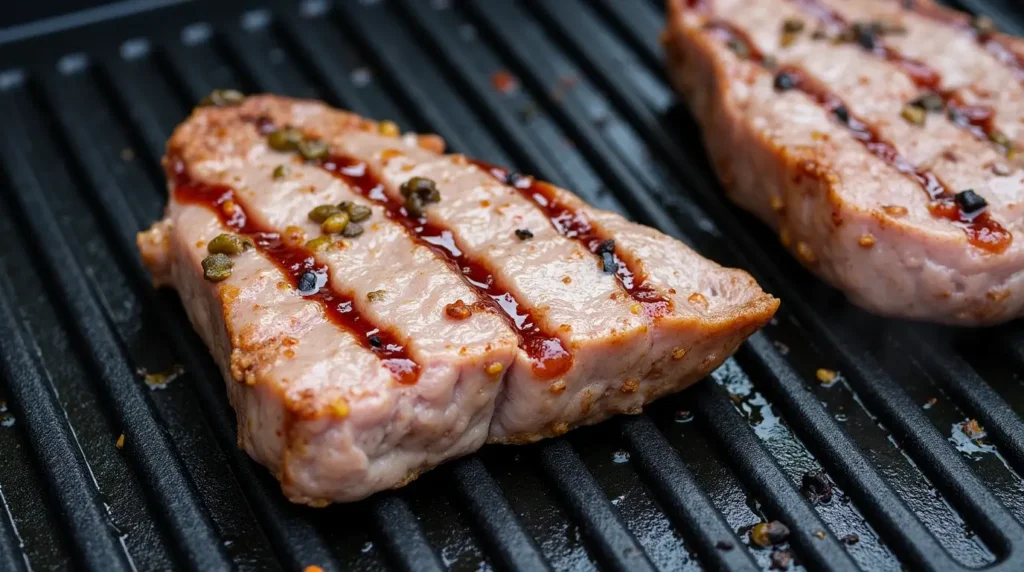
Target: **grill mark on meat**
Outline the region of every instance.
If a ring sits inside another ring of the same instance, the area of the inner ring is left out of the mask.
[[[564,374],[573,366],[573,356],[558,337],[546,329],[527,306],[516,299],[512,293],[498,285],[493,272],[483,264],[468,257],[458,246],[451,231],[420,218],[410,216],[402,204],[385,193],[383,184],[372,172],[365,162],[342,155],[333,155],[326,159],[310,162],[342,180],[359,193],[384,207],[385,216],[403,226],[417,242],[432,249],[477,293],[480,299],[506,320],[519,337],[521,347],[532,360],[531,368],[538,378],[548,380]]]
[[[1007,249],[1012,240],[1012,235],[985,210],[970,214],[963,211],[955,201],[953,192],[941,182],[933,172],[919,168],[903,157],[891,143],[882,138],[874,128],[850,113],[848,108],[837,95],[799,68],[783,66],[776,72],[788,74],[792,80],[792,89],[800,90],[813,99],[834,117],[841,109],[848,119],[842,122],[856,139],[871,153],[904,175],[917,182],[930,197],[929,212],[934,216],[950,220],[964,231],[972,245],[992,253],[1001,253]],[[727,22],[712,20],[705,24],[704,29],[723,41],[734,40],[744,42],[749,50],[749,59],[764,67],[764,56],[746,33]]]
[[[292,287],[298,289],[299,277],[308,272],[315,273],[317,290],[310,294],[303,294],[303,298],[319,303],[329,320],[336,325],[352,333],[360,345],[377,355],[396,380],[403,384],[412,384],[417,381],[421,368],[411,357],[408,350],[392,332],[375,325],[356,308],[353,297],[338,291],[330,286],[330,272],[327,266],[316,261],[314,255],[305,248],[285,244],[280,234],[255,222],[247,214],[234,189],[228,185],[209,184],[196,180],[189,174],[186,163],[172,152],[168,157],[168,178],[175,182],[174,195],[178,203],[200,205],[216,213],[224,226],[251,239],[257,249],[290,278]],[[226,210],[225,205],[229,200],[234,206]],[[371,337],[375,337],[380,343],[370,343]]]
[[[1024,85],[1024,55],[1015,52],[993,32],[981,32],[972,26],[969,17],[963,14],[943,7],[930,2],[904,2],[901,7],[937,22],[949,25],[960,29],[973,36],[976,42],[987,52],[1003,65],[1010,69],[1016,79]]]
[[[941,97],[949,112],[948,117],[955,125],[967,131],[980,140],[991,141],[996,133],[994,118],[994,112],[990,107],[966,105],[959,94],[954,90],[941,90],[942,78],[940,73],[922,61],[905,56],[897,50],[886,45],[879,37],[869,45],[857,44],[866,52],[891,62],[902,71],[920,88],[929,90]],[[810,15],[837,30],[846,29],[851,25],[845,18],[818,0],[790,0]]]
[[[610,237],[598,232],[589,220],[574,209],[560,203],[548,184],[538,181],[534,178],[522,176],[516,179],[508,169],[492,165],[482,161],[470,159],[471,162],[502,183],[515,189],[543,212],[553,226],[561,235],[579,242],[592,253],[600,258],[599,252]],[[646,277],[639,270],[635,269],[616,253],[613,248],[611,254],[616,265],[615,276],[619,284],[636,302],[640,303],[646,316],[653,319],[667,315],[672,309],[672,302],[646,282]]]

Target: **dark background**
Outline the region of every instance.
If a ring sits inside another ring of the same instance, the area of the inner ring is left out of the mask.
[[[147,4],[148,0],[42,0],[31,2],[7,2],[0,12],[0,28],[6,28],[23,24],[38,20],[79,11],[103,5],[120,4]]]

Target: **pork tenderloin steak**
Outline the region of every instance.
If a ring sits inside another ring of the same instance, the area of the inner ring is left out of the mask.
[[[698,119],[714,167],[731,200],[771,225],[781,241],[803,264],[866,309],[885,315],[960,325],[988,325],[1012,320],[1024,313],[1024,249],[1022,213],[1023,160],[1014,152],[1024,139],[1024,42],[997,32],[990,20],[965,16],[926,0],[670,0],[667,4],[667,27],[663,37],[671,80]]]
[[[378,490],[405,485],[422,471],[491,442],[526,443],[619,413],[636,413],[650,400],[685,387],[718,366],[744,339],[770,319],[779,304],[742,271],[722,268],[659,232],[589,206],[569,192],[501,168],[442,153],[444,143],[435,135],[400,134],[393,122],[376,123],[317,102],[265,95],[213,99],[222,105],[201,106],[172,134],[164,160],[171,194],[164,219],[138,236],[138,245],[157,285],[173,285],[224,375],[237,416],[239,445],[274,472],[290,500],[313,505],[360,499]]]

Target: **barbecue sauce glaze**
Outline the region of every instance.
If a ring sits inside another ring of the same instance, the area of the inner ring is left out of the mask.
[[[511,293],[498,285],[493,274],[482,264],[466,256],[458,247],[451,232],[422,218],[411,216],[402,203],[392,198],[384,191],[384,187],[365,162],[341,155],[334,155],[325,160],[311,162],[345,182],[356,191],[384,208],[385,216],[403,226],[421,243],[431,248],[457,272],[479,294],[482,301],[504,317],[519,337],[521,347],[531,359],[533,371],[538,378],[549,379],[565,374],[573,365],[573,357],[558,337],[547,331],[535,318],[529,308],[519,303]]]
[[[168,160],[168,176],[175,183],[174,196],[179,203],[205,206],[217,214],[223,224],[234,232],[250,238],[257,249],[289,277],[292,285],[297,289],[302,275],[310,272],[315,273],[317,289],[303,297],[318,302],[331,322],[352,333],[360,345],[376,354],[399,383],[410,384],[417,382],[421,367],[412,360],[406,347],[402,345],[394,333],[374,325],[357,310],[352,295],[342,293],[331,287],[329,267],[317,262],[310,251],[302,247],[285,244],[279,233],[263,227],[250,218],[231,187],[223,185],[214,185],[195,180],[190,175],[184,162],[180,157],[170,156]]]

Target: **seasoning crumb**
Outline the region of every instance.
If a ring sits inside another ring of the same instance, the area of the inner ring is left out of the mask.
[[[642,311],[643,307],[639,303],[635,303],[631,305],[630,309],[631,313],[635,315],[639,315]]]
[[[336,418],[343,419],[349,415],[350,409],[349,405],[346,399],[340,396],[331,401],[330,407],[330,411]]]
[[[125,436],[122,432],[117,439],[115,445],[115,446],[118,450],[123,449],[125,442]]]
[[[135,151],[131,148],[127,147],[120,150],[120,156],[123,161],[127,162],[132,161],[135,157]]]
[[[702,294],[698,292],[693,292],[688,298],[688,302],[692,304],[700,306],[707,310],[709,304],[707,298]]]
[[[816,370],[816,376],[820,383],[824,385],[829,385],[835,382],[838,376],[837,372],[833,370],[824,368],[820,368]]]
[[[533,233],[527,229],[515,229],[515,235],[521,240],[526,240],[534,237]]]
[[[498,362],[492,362],[486,366],[485,371],[488,375],[495,376],[499,374],[503,371],[504,367],[502,363]]]
[[[868,248],[872,248],[875,243],[875,237],[870,233],[865,233],[859,238],[858,243],[861,247]]]
[[[937,397],[932,397],[927,400],[923,406],[923,408],[927,410],[931,408],[937,404]]]
[[[783,246],[788,248],[792,244],[792,240],[790,232],[787,227],[782,227],[779,232],[779,236],[780,242]]]
[[[382,135],[392,137],[396,137],[400,134],[400,130],[398,126],[395,122],[386,120],[382,121],[378,124],[378,132]]]
[[[283,164],[276,166],[272,173],[272,179],[278,180],[286,177],[290,175],[290,168],[286,165]]]
[[[767,548],[774,545],[783,543],[788,539],[790,532],[789,528],[784,524],[776,520],[777,521],[764,522],[754,525],[749,534],[749,538],[754,544],[763,548]]]
[[[184,374],[186,369],[180,364],[175,364],[166,370],[161,372],[150,373],[144,368],[138,368],[137,373],[142,376],[143,380],[150,389],[164,389],[170,383]]]
[[[472,316],[472,310],[470,306],[466,304],[460,299],[445,306],[445,313],[451,319],[459,321],[467,319]]]
[[[970,419],[962,423],[961,428],[965,435],[972,440],[976,440],[984,438],[986,436],[986,432],[976,419]]]
[[[671,354],[674,360],[680,360],[686,355],[687,351],[684,347],[678,347],[673,350]]]
[[[560,379],[551,384],[550,392],[554,394],[559,394],[565,391],[567,385],[565,381]]]
[[[883,205],[881,208],[885,214],[897,218],[905,216],[908,214],[908,210],[906,207],[897,205]]]
[[[845,535],[840,539],[844,544],[849,545],[856,545],[859,541],[859,536],[853,532],[849,534]]]
[[[513,92],[518,88],[518,81],[516,77],[506,70],[500,70],[492,74],[491,81],[495,88],[500,92],[506,94]]]
[[[634,393],[638,391],[640,384],[639,380],[634,378],[624,380],[621,390],[624,393]]]
[[[826,535],[824,531],[818,530],[813,533],[815,537],[821,540],[825,539]]]
[[[386,290],[376,290],[368,293],[367,296],[367,300],[371,302],[375,302],[384,300],[386,296]]]
[[[799,258],[806,264],[814,264],[817,260],[812,248],[806,242],[798,241],[796,245],[796,251]]]

